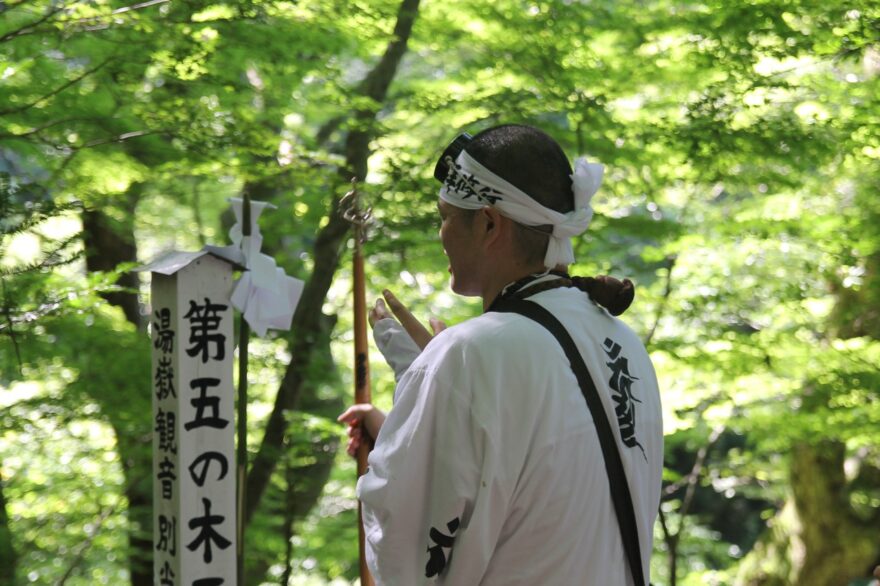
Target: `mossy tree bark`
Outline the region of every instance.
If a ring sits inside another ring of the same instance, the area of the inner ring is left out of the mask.
[[[0,475],[0,586],[13,586],[17,583],[15,579],[16,573],[16,553],[12,541],[12,532],[9,523],[9,518],[3,490],[3,479]]]
[[[880,509],[863,512],[855,510],[851,498],[852,491],[862,486],[878,486],[880,470],[868,462],[859,462],[859,474],[848,479],[845,468],[848,453],[844,441],[826,440],[817,443],[802,441],[793,446],[789,455],[789,471],[790,495],[786,504],[771,522],[768,532],[741,565],[737,583],[748,586],[845,586],[857,578],[870,576],[873,567],[880,562]],[[866,337],[880,339],[880,317],[876,304],[880,296],[880,253],[867,258],[865,274],[860,289],[844,288],[832,283],[837,295],[837,304],[830,318],[834,335],[840,338]],[[828,409],[831,396],[816,393],[808,383],[803,390],[803,409]]]
[[[114,431],[125,480],[124,492],[127,502],[130,583],[134,586],[150,586],[152,582],[152,479],[150,397],[150,378],[121,385],[109,390],[100,385],[94,385],[95,392],[89,394],[99,405]],[[140,197],[141,184],[132,184],[124,199],[126,222],[115,221],[104,211],[95,208],[83,212],[83,233],[86,267],[89,272],[115,270],[121,263],[137,263],[137,248],[134,233],[135,208]],[[146,324],[141,318],[137,296],[138,274],[129,272],[122,275],[117,283],[125,289],[102,295],[110,304],[121,308],[128,322],[140,331]],[[96,381],[102,380],[103,374],[86,370],[80,371],[80,378]],[[149,346],[144,342],[145,361],[149,361]]]

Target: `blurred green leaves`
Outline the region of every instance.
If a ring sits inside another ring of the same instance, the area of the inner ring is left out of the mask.
[[[374,208],[375,225],[367,245],[369,298],[390,287],[421,316],[432,314],[454,323],[480,310],[446,290],[446,263],[437,241],[436,188],[430,174],[438,151],[456,134],[508,121],[538,125],[556,138],[572,157],[583,154],[608,165],[591,230],[575,243],[578,274],[606,272],[635,279],[638,297],[625,318],[649,343],[664,393],[669,450],[668,484],[687,478],[696,453],[717,426],[729,431],[696,478],[704,508],[687,519],[678,493],[665,504],[671,525],[685,517],[679,579],[728,581],[746,550],[719,526],[719,515],[732,511],[756,532],[788,497],[788,457],[793,445],[838,441],[864,472],[880,466],[877,366],[880,362],[880,173],[878,8],[875,3],[763,0],[759,2],[525,2],[511,0],[423,3],[407,55],[384,103],[359,97],[357,88],[388,42],[397,1],[110,2],[57,3],[40,0],[0,6],[0,274],[3,280],[0,344],[1,395],[0,468],[22,581],[57,580],[78,557],[75,533],[91,523],[95,540],[68,583],[118,583],[125,574],[126,544],[113,529],[126,522],[117,452],[150,436],[138,416],[148,369],[145,337],[102,299],[125,269],[88,274],[79,259],[79,202],[134,230],[143,262],[165,249],[227,243],[226,198],[247,191],[280,207],[262,219],[264,246],[289,273],[306,278],[316,269],[312,248],[336,198],[348,187],[341,168],[347,132],[362,125],[352,112],[375,111],[369,173],[362,190]],[[333,459],[341,430],[334,437],[333,410],[348,397],[351,275],[344,261],[323,307],[329,329],[327,354],[308,368],[309,400],[294,417],[286,463],[301,474],[294,490],[283,473],[275,474],[265,517],[256,521],[249,538],[262,576],[282,576],[285,490],[305,502],[327,482],[323,498],[309,516],[297,510],[293,555],[298,573],[322,580],[355,575],[351,466],[338,458],[332,471],[315,464]],[[284,336],[254,343],[252,434],[257,439],[290,355]],[[865,519],[880,508],[872,475],[860,473],[851,493]],[[373,351],[376,403],[390,407],[393,377]],[[669,583],[668,548],[658,532],[657,582]],[[726,509],[727,492],[763,503],[755,508]],[[104,482],[89,504],[80,499],[98,479]]]

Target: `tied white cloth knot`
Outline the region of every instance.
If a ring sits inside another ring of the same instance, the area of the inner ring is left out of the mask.
[[[233,306],[240,311],[252,329],[262,338],[268,329],[288,330],[291,324],[293,313],[301,296],[303,288],[303,281],[286,275],[283,269],[277,266],[273,258],[260,252],[263,239],[258,226],[258,219],[263,210],[267,208],[275,209],[275,206],[267,202],[251,201],[250,212],[250,236],[242,236],[243,212],[243,199],[230,197],[236,221],[229,233],[231,241],[243,251],[246,269],[237,283],[231,298]]]
[[[440,199],[462,209],[479,209],[488,205],[494,206],[504,215],[519,223],[529,226],[552,225],[553,229],[544,260],[545,267],[551,269],[559,265],[569,265],[575,261],[570,238],[585,232],[594,216],[590,201],[601,185],[605,167],[597,163],[589,163],[584,156],[575,160],[574,171],[571,176],[574,205],[573,211],[564,214],[542,206],[529,195],[486,168],[463,150],[454,161],[449,160],[449,172],[440,191]]]

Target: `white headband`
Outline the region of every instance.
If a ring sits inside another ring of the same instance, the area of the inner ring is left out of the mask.
[[[455,161],[447,160],[449,170],[440,193],[440,199],[458,208],[476,210],[491,204],[505,216],[526,226],[552,225],[553,229],[544,261],[545,267],[553,269],[556,265],[568,265],[575,262],[570,238],[586,231],[593,216],[590,201],[602,182],[604,166],[596,163],[588,163],[584,156],[576,160],[573,175],[574,211],[564,214],[544,207],[527,194],[483,166],[463,150]]]

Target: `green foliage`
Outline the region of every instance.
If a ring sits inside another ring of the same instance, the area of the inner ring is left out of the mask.
[[[534,123],[554,135],[571,155],[588,154],[608,165],[591,230],[575,243],[579,274],[607,272],[637,281],[637,302],[625,318],[649,343],[664,391],[668,449],[668,529],[684,528],[676,552],[658,529],[654,566],[657,583],[670,584],[669,555],[679,556],[678,583],[729,583],[770,517],[792,497],[788,455],[795,446],[842,441],[860,471],[847,490],[853,510],[866,523],[877,516],[880,431],[880,235],[878,106],[880,62],[877,3],[762,0],[758,2],[522,2],[518,0],[423,2],[405,59],[383,104],[360,96],[358,86],[389,43],[398,1],[331,1],[163,2],[129,5],[113,0],[59,3],[41,0],[0,5],[0,273],[3,283],[0,323],[0,475],[20,580],[55,583],[70,568],[70,583],[119,583],[128,573],[126,531],[138,523],[123,501],[149,439],[147,341],[109,302],[124,271],[87,271],[80,241],[82,209],[101,212],[117,230],[133,230],[140,262],[166,249],[226,243],[226,198],[245,191],[280,207],[261,220],[266,249],[288,273],[307,279],[318,270],[313,249],[334,201],[348,187],[344,162],[347,134],[364,123],[354,112],[372,111],[370,174],[361,189],[374,208],[375,223],[368,244],[368,297],[390,287],[417,313],[457,322],[480,310],[448,293],[446,263],[439,249],[432,168],[439,148],[462,128],[474,132],[500,122]],[[326,336],[305,374],[307,383],[270,488],[248,535],[253,573],[278,581],[291,554],[296,579],[349,580],[357,573],[351,464],[336,453],[342,431],[334,428],[334,414],[348,399],[351,344],[349,246],[324,306]],[[287,363],[295,332],[252,343],[251,444],[258,443]],[[390,408],[393,377],[373,350],[373,387],[377,404]],[[799,574],[790,561],[777,564],[777,584]],[[683,485],[695,478],[693,505],[683,512]],[[311,503],[323,485],[324,494],[310,513],[290,502]],[[707,442],[712,444],[696,473],[693,462]],[[783,550],[772,542],[759,542],[758,552]],[[773,535],[785,536],[782,514]],[[284,541],[293,526],[293,554]]]

